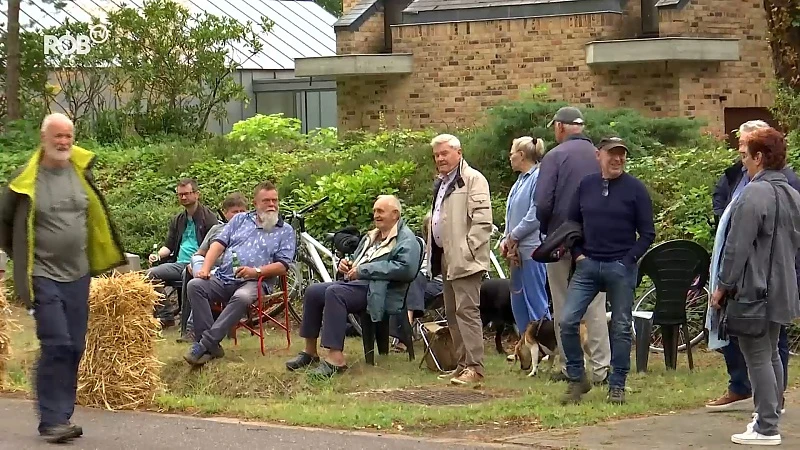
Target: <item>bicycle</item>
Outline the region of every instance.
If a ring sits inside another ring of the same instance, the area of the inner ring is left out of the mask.
[[[296,254],[295,263],[290,267],[287,275],[291,300],[302,302],[303,295],[308,286],[316,282],[331,282],[337,279],[339,256],[317,240],[306,231],[305,216],[310,213],[329,200],[329,196],[325,196],[298,211],[289,210],[284,218],[293,228],[296,238]],[[289,306],[290,314],[297,322],[302,322],[302,310],[297,308],[290,302]],[[357,318],[352,314],[348,314],[348,320],[359,336],[362,330]],[[283,309],[283,305],[277,305],[269,314],[279,314]],[[330,265],[325,263],[330,260]]]
[[[699,279],[695,279],[694,283],[687,292],[686,301],[687,325],[689,330],[689,334],[693,336],[688,342],[693,348],[705,339],[705,321],[706,313],[711,293],[710,293],[708,284],[701,287],[696,285]],[[656,290],[655,286],[651,286],[643,295],[636,300],[633,311],[650,311],[654,308],[656,297]],[[661,353],[664,351],[659,326],[655,324],[652,328],[652,334],[650,347],[650,351]],[[681,329],[679,336],[683,343],[678,345],[678,351],[685,351],[687,346],[686,339]],[[634,340],[635,338],[635,329],[632,330]]]

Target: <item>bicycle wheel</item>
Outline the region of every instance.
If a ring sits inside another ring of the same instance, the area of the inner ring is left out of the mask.
[[[707,285],[703,289],[691,291],[686,298],[687,323],[689,335],[693,337],[688,341],[693,348],[705,338],[705,316],[710,295]],[[656,295],[656,287],[652,287],[636,301],[634,311],[652,311],[655,305]],[[663,343],[659,325],[653,325],[650,350],[656,352],[663,353]],[[679,342],[678,351],[686,351],[686,337],[681,329],[679,333]],[[632,333],[635,340],[635,328]]]

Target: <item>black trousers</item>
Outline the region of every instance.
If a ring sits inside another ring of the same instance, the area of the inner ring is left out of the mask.
[[[89,289],[91,277],[87,275],[80,279],[72,282],[59,282],[43,277],[34,277],[33,284],[34,314],[37,336],[40,342],[40,354],[36,369],[35,385],[40,422],[39,427],[40,432],[49,427],[68,423],[73,415],[76,398],[78,371],[79,364],[84,352],[88,318],[88,305]]]

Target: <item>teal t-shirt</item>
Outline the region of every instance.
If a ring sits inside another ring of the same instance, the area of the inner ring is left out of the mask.
[[[177,259],[177,263],[189,263],[193,254],[198,250],[198,246],[196,236],[196,228],[193,219],[189,218],[181,240],[180,248]]]

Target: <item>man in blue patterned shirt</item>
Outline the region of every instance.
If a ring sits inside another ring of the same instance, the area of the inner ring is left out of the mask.
[[[278,191],[271,182],[264,182],[256,186],[254,193],[255,210],[235,215],[213,241],[208,251],[202,268],[195,273],[194,278],[186,286],[193,313],[195,342],[184,357],[187,362],[193,365],[202,365],[215,358],[224,356],[220,343],[227,333],[244,316],[249,306],[257,299],[257,280],[262,276],[268,278],[264,283],[271,287],[275,278],[286,274],[295,257],[295,235],[291,226],[283,222],[278,213]],[[219,317],[214,322],[209,302],[222,300],[226,305]],[[219,256],[223,256],[222,263],[213,275],[209,273]],[[233,253],[237,254],[239,265],[233,269]]]

